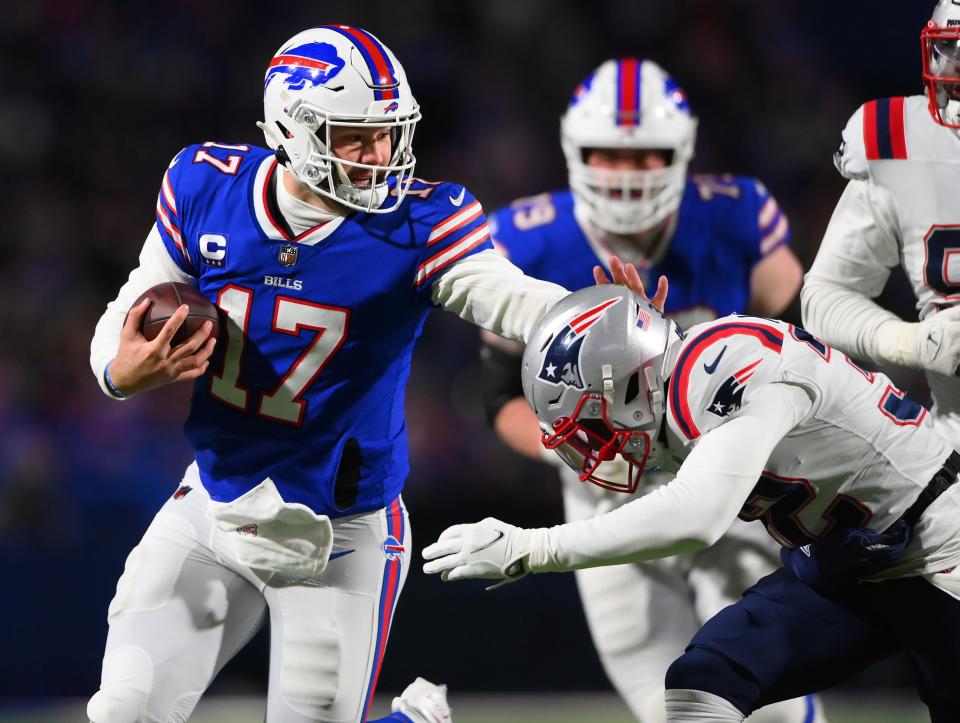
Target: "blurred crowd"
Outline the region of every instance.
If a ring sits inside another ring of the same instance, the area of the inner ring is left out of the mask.
[[[125,556],[181,475],[190,455],[180,430],[190,389],[178,388],[117,404],[101,395],[88,366],[88,344],[97,319],[126,276],[153,221],[155,198],[166,162],[185,144],[207,140],[260,144],[261,73],[278,44],[301,28],[333,22],[359,25],[381,37],[402,60],[424,116],[416,134],[417,176],[464,182],[489,210],[520,196],[563,187],[566,175],[558,138],[558,119],[576,83],[604,59],[618,55],[649,57],[664,65],[684,87],[701,125],[693,172],[726,172],[758,176],[769,186],[792,221],[794,249],[808,266],[843,184],[830,161],[847,118],[866,99],[920,92],[919,33],[933,3],[836,3],[668,0],[571,2],[536,0],[274,3],[172,0],[162,3],[39,0],[7,6],[0,27],[0,170],[6,180],[0,202],[5,252],[0,263],[0,556],[6,579],[0,603],[6,654],[0,664],[0,696],[87,694],[94,688],[106,629],[106,608]],[[410,577],[382,679],[386,688],[432,666],[439,678],[465,688],[603,686],[570,580],[529,580],[491,596],[472,584],[454,591],[415,572]],[[413,469],[406,494],[419,549],[448,524],[494,514],[522,525],[558,522],[559,496],[550,471],[514,456],[487,431],[479,399],[476,330],[455,319],[434,315],[418,348],[407,403]],[[483,652],[463,655],[494,630],[499,640],[525,640],[525,651],[490,675],[473,671],[484,663]],[[218,684],[223,689],[256,688],[257,662],[239,660]],[[912,314],[910,292],[894,281],[886,299],[904,315]]]

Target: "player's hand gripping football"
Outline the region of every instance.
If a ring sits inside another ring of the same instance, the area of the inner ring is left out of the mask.
[[[960,306],[954,306],[929,316],[919,324],[917,340],[917,353],[920,366],[924,369],[947,375],[960,375]]]
[[[668,293],[668,281],[666,276],[661,275],[658,280],[656,292],[652,298],[647,296],[644,285],[634,264],[630,263],[624,264],[618,256],[612,256],[608,259],[613,283],[623,285],[632,291],[648,299],[653,307],[662,312]],[[611,283],[602,267],[598,265],[593,270],[595,282],[599,285]]]
[[[492,589],[506,583],[518,580],[528,574],[527,559],[542,531],[522,529],[493,518],[488,518],[476,523],[455,525],[448,528],[441,534],[437,541],[423,550],[422,555],[427,562],[422,569],[429,574],[439,573],[444,581],[453,581],[472,578],[501,580],[505,581],[488,589]]]
[[[143,319],[151,303],[150,299],[146,299],[130,310],[122,329],[118,352],[108,369],[111,382],[120,392],[129,395],[175,382],[193,380],[205,373],[217,340],[211,335],[212,323],[208,320],[184,342],[176,346],[171,346],[171,340],[187,317],[189,308],[186,304],[182,305],[170,317],[153,340],[148,340],[141,331]]]

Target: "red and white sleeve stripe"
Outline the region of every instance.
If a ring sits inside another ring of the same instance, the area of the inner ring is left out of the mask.
[[[426,260],[418,267],[415,284],[418,288],[438,272],[485,242],[490,236],[488,225],[484,223],[462,238]]]

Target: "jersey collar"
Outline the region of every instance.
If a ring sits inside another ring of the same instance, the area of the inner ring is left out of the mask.
[[[293,241],[307,245],[314,245],[326,238],[342,224],[346,217],[340,217],[309,229],[298,235],[293,233],[279,209],[276,186],[279,176],[277,172],[278,161],[275,157],[269,156],[261,162],[255,177],[252,200],[256,218],[262,232],[271,240]]]

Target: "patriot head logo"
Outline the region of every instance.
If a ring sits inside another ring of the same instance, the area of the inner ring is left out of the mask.
[[[742,398],[747,380],[755,373],[756,369],[763,360],[759,359],[734,373],[723,382],[714,396],[706,411],[720,417],[725,417],[739,410],[742,405]]]
[[[284,76],[282,79],[288,90],[297,91],[326,83],[340,72],[345,65],[345,61],[339,57],[333,44],[319,42],[312,42],[284,49],[270,61],[265,77],[265,89],[275,77]]]
[[[618,296],[579,314],[565,326],[563,330],[554,337],[546,351],[538,378],[554,385],[564,384],[579,389],[584,389],[579,362],[580,350],[588,330],[602,318],[606,310],[621,300]]]

